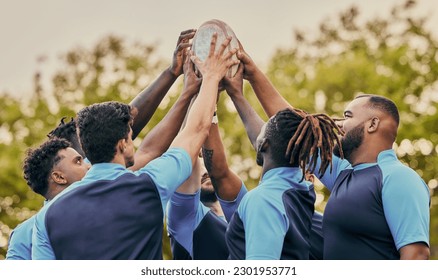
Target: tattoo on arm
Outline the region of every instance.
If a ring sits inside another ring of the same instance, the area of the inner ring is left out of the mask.
[[[202,150],[204,162],[204,164],[208,172],[211,172],[212,168],[213,168],[212,163],[213,150],[211,150],[203,148]]]

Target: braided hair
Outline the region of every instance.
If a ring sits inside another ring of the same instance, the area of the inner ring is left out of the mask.
[[[337,143],[341,148],[341,143],[338,135],[344,133],[336,124],[334,120],[325,114],[311,114],[299,109],[290,109],[288,108],[277,113],[274,117],[269,120],[266,130],[266,136],[269,141],[272,148],[272,154],[273,160],[280,164],[292,166],[301,168],[303,173],[302,181],[305,177],[306,173],[312,173],[315,171],[318,159],[322,159],[319,171],[319,175],[323,175],[330,164],[331,168],[333,149]],[[344,157],[341,150],[341,157]]]

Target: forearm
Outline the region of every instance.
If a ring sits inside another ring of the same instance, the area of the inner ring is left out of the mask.
[[[218,87],[218,81],[214,79],[204,79],[201,86],[200,91],[189,112],[187,117],[187,121],[185,126],[175,139],[171,146],[174,147],[181,147],[187,151],[192,159],[193,164],[196,161],[203,142],[204,142],[208,135],[216,103]]]
[[[220,136],[219,128],[217,124],[212,124],[210,128],[208,136],[202,147],[203,151],[204,161],[205,166],[211,178],[218,178],[223,177],[226,172],[229,168],[227,162],[224,148]]]
[[[137,109],[138,113],[134,120],[132,128],[133,132],[133,139],[135,138],[150,120],[160,103],[170,88],[178,77],[168,68],[160,74],[160,75],[151,85],[146,88],[141,92],[131,101],[130,105]]]
[[[203,153],[204,164],[209,174],[213,186],[218,196],[222,199],[230,201],[234,200],[237,196],[240,190],[242,183],[240,179],[229,167],[227,161],[224,147],[220,135],[219,129],[217,124],[211,124],[210,131],[208,137],[204,143],[202,151]]]
[[[275,115],[279,111],[286,108],[292,108],[292,106],[283,98],[270,81],[264,73],[257,69],[248,81],[249,81],[257,97],[268,117]]]
[[[262,126],[263,126],[264,122],[251,106],[247,100],[245,99],[243,95],[237,95],[231,97],[234,104],[244,125],[250,141],[255,148],[256,146],[256,141],[257,137],[260,132]]]

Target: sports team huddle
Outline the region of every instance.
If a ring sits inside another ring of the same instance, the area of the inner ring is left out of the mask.
[[[70,120],[63,118],[58,126],[48,134],[48,140],[27,152],[23,165],[24,178],[32,190],[45,197],[45,203],[38,213],[15,228],[11,234],[6,259],[112,260],[163,259],[163,230],[166,225],[170,240],[173,259],[188,260],[292,259],[309,260],[336,259],[340,260],[361,259],[375,260],[396,259],[429,259],[430,196],[428,187],[416,172],[399,161],[392,147],[397,135],[400,115],[394,102],[382,95],[360,94],[345,107],[342,118],[334,119],[323,113],[312,113],[293,107],[293,100],[286,100],[257,66],[234,35],[230,36],[223,27],[209,34],[205,59],[192,49],[198,31],[193,29],[181,32],[170,66],[128,104],[112,101],[93,104],[82,109]],[[249,191],[244,183],[228,164],[220,133],[216,101],[223,90],[234,104],[256,154],[256,163],[262,167],[259,185]],[[180,75],[184,75],[184,85],[179,97],[167,114],[144,138],[136,150],[133,141],[149,121],[169,89]],[[266,123],[251,106],[242,92],[244,80],[248,81],[269,119]],[[314,210],[316,197],[313,182],[317,179],[331,192],[323,214]]]

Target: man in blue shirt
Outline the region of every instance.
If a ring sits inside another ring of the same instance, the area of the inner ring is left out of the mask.
[[[226,239],[230,254],[230,259],[310,259],[310,238],[314,209],[315,195],[312,182],[304,180],[306,174],[314,172],[313,158],[320,153],[322,157],[322,169],[326,169],[331,164],[331,151],[338,139],[334,131],[338,128],[328,116],[322,114],[312,115],[300,110],[285,109],[279,112],[265,124],[245,99],[242,92],[243,74],[243,67],[240,67],[235,77],[226,81],[227,91],[244,123],[250,140],[257,152],[257,164],[262,166],[262,177],[258,186],[245,195],[231,221],[227,230]],[[330,132],[323,138],[321,131]]]
[[[177,78],[182,74],[186,48],[190,46],[189,40],[193,38],[196,30],[190,29],[181,32],[178,39],[171,65],[161,73],[159,77],[149,86],[143,90],[134,98],[130,104],[134,109],[136,116],[132,125],[133,135],[133,140],[149,121],[161,101]],[[35,217],[33,216],[15,228],[11,234],[8,248],[7,259],[31,259],[31,242],[33,225]],[[62,118],[60,124],[47,135],[49,139],[56,138],[60,138],[65,139],[70,142],[71,147],[83,157],[85,157],[77,136],[76,124],[72,117],[70,122],[65,122],[65,118]],[[190,93],[183,93],[165,119],[159,126],[163,126],[164,124],[177,122],[181,115],[185,114],[192,94]],[[137,162],[148,161],[161,155],[170,144],[163,148],[162,142],[156,141],[147,141],[149,153],[144,153],[141,160]],[[26,172],[34,174],[46,174],[45,168],[51,168],[51,166],[43,165],[37,163],[32,166],[33,171],[28,169]],[[62,188],[57,188],[56,192],[49,191],[55,195],[64,188],[74,182],[69,177],[68,184],[63,184]],[[163,134],[162,128],[156,128],[154,132]],[[27,180],[29,185],[33,184],[33,179]],[[54,197],[54,195],[49,198],[45,197],[47,202]],[[168,137],[174,138],[177,133],[174,133]],[[49,183],[48,189],[53,189]],[[196,85],[196,81],[191,84]],[[85,163],[89,163],[85,158]],[[152,134],[150,138],[154,138]]]
[[[333,156],[333,167],[331,171],[316,174],[331,192],[324,214],[323,226],[324,240],[324,259],[428,259],[430,254],[429,247],[429,236],[430,218],[429,214],[430,196],[428,187],[415,171],[406,166],[399,161],[392,146],[396,138],[399,122],[398,110],[394,102],[382,96],[370,95],[361,95],[352,101],[344,112],[344,119],[340,124],[346,135],[342,139],[342,151],[346,159],[342,160],[337,156]],[[245,77],[250,82],[261,104],[268,116],[273,116],[280,110],[292,107],[278,92],[242,48],[237,55],[245,67]],[[321,171],[317,162],[316,171]],[[256,132],[258,127],[253,126]]]
[[[58,138],[53,138],[44,143],[36,149],[29,151],[23,165],[24,177],[28,184],[34,192],[43,196],[48,202],[71,184],[81,179],[86,173],[90,167],[89,163],[85,163],[81,155],[69,145],[71,145],[67,140]],[[32,236],[32,229],[34,225],[35,217],[34,215],[13,230],[10,237],[6,259],[21,260],[31,260]]]
[[[228,222],[247,190],[245,186],[238,176],[228,166],[223,145],[220,136],[217,122],[213,122],[210,128],[209,135],[203,146],[203,160],[209,172],[204,172],[201,159],[197,162],[190,177],[172,196],[168,206],[167,227],[171,242],[172,253],[174,259],[189,259],[200,260],[227,259],[229,254],[225,241],[225,234]]]
[[[130,105],[114,102],[109,102],[91,105],[78,112],[77,123],[81,145],[88,159],[93,165],[83,180],[72,185],[49,203],[39,213],[35,221],[32,256],[39,259],[162,259],[161,242],[164,212],[167,202],[177,187],[189,177],[201,146],[208,134],[215,105],[219,82],[230,66],[239,62],[230,59],[235,50],[224,52],[230,38],[215,53],[214,48],[218,35],[213,35],[212,44],[209,57],[203,62],[194,56],[190,57],[201,73],[203,78],[200,92],[188,116],[188,122],[184,129],[177,135],[168,151],[136,172],[131,171],[125,168],[134,165],[134,148],[132,140],[132,118]]]

